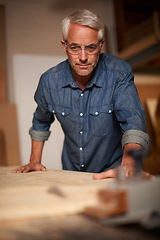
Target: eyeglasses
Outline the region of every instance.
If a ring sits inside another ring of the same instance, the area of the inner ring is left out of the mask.
[[[68,52],[74,55],[76,55],[80,54],[83,49],[84,49],[84,50],[88,55],[95,54],[99,51],[99,49],[101,46],[102,42],[100,40],[99,42],[95,44],[85,45],[84,46],[73,43],[69,45],[66,40],[65,42],[65,46]]]

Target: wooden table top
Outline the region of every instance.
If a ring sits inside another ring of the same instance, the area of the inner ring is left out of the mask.
[[[0,167],[0,240],[30,240],[43,239],[47,240],[54,239],[70,240],[75,239],[96,239],[100,240],[107,239],[131,239],[142,240],[159,239],[160,232],[147,230],[137,225],[121,226],[109,226],[105,225],[99,220],[86,216],[83,212],[83,207],[87,204],[94,204],[96,200],[96,190],[106,187],[115,180],[111,179],[99,180],[93,180],[93,174],[91,173],[74,172],[58,170],[48,170],[45,172],[33,172],[22,174],[23,173],[15,174],[10,171],[15,167]]]
[[[11,173],[11,168],[1,167],[0,170],[0,213],[0,220],[6,220],[24,218],[30,217],[63,216],[67,214],[73,214],[82,213],[84,206],[92,204],[96,201],[96,194],[97,189],[101,188],[106,187],[110,180],[97,181],[93,180],[93,174],[91,173],[76,172],[57,170],[48,170],[44,172],[16,173]]]

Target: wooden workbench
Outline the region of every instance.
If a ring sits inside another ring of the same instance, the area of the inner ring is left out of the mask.
[[[86,173],[65,171],[49,170],[45,172],[33,172],[22,174],[15,174],[11,173],[12,167],[0,167],[0,240],[43,240],[60,239],[64,240],[81,239],[93,239],[104,240],[120,239],[153,240],[159,239],[160,233],[147,230],[137,225],[121,226],[108,226],[103,224],[100,220],[89,217],[82,212],[85,205],[89,205],[95,203],[97,190],[108,186],[113,180],[109,179],[103,180],[93,180],[93,173]]]

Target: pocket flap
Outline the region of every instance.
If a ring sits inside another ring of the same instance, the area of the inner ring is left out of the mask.
[[[55,114],[59,114],[63,116],[67,116],[69,113],[69,108],[61,106],[53,106],[52,108],[52,112]]]
[[[106,114],[110,113],[109,114],[113,112],[113,104],[109,104],[107,105],[96,107],[94,107],[90,108],[90,114],[94,116],[97,116],[102,113],[108,113]]]

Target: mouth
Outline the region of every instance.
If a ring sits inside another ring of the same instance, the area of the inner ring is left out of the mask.
[[[84,69],[88,68],[91,64],[90,63],[88,64],[80,64],[76,63],[75,65],[79,66],[80,68]]]

